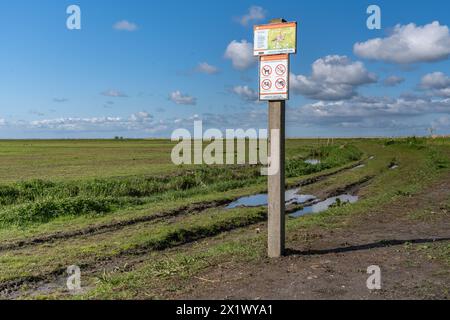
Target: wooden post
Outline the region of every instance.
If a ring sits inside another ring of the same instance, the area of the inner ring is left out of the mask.
[[[269,101],[269,109],[268,113],[269,117],[269,154],[272,165],[275,160],[275,166],[280,169],[274,174],[268,176],[268,257],[275,258],[282,256],[285,250],[285,101]],[[282,23],[287,21],[284,19],[272,19],[269,23]],[[277,147],[276,154],[272,154],[272,145],[274,142]],[[278,130],[279,134],[272,137],[272,130]],[[273,139],[279,139],[275,142]]]
[[[285,101],[269,101],[269,145],[271,165],[280,168],[276,173],[268,176],[268,256],[272,258],[280,257],[284,254],[285,246]],[[272,144],[278,147],[274,155],[272,154]],[[273,135],[273,130],[278,130],[279,134]],[[278,142],[273,140],[278,138]]]

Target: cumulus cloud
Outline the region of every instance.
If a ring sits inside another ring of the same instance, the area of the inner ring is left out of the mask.
[[[258,92],[252,89],[247,86],[233,86],[235,87],[231,88],[231,92],[235,94],[241,98],[243,100],[247,102],[254,102],[258,100]]]
[[[403,121],[428,114],[437,113],[446,113],[450,112],[450,99],[433,100],[428,97],[418,96],[414,99],[411,95],[408,99],[401,97],[397,98],[381,97],[368,97],[358,96],[351,99],[343,101],[320,101],[302,106],[293,110],[289,117],[288,121],[301,122],[312,124],[327,125],[366,126],[377,126],[382,127],[387,125],[396,121]]]
[[[450,97],[450,77],[441,72],[433,72],[435,73],[430,73],[423,76],[420,83],[420,88],[427,90],[433,95],[443,97]]]
[[[134,130],[149,131],[153,130],[158,123],[148,112],[142,111],[130,115],[128,118],[118,117],[111,117],[107,116],[101,117],[89,117],[85,118],[75,117],[67,117],[32,121],[26,124],[21,124],[29,129],[38,129],[64,131],[121,131]]]
[[[137,24],[130,22],[126,20],[122,20],[117,22],[113,25],[113,27],[114,29],[120,31],[127,31],[131,32],[132,31],[136,31],[138,28]]]
[[[253,56],[253,45],[245,40],[239,41],[233,40],[227,47],[225,52],[224,57],[231,60],[234,68],[240,70],[244,70],[249,68],[257,62],[257,58]]]
[[[110,89],[112,90],[107,90],[103,92],[101,92],[101,95],[109,97],[115,97],[113,98],[124,97],[128,97],[128,95],[121,91],[117,90],[114,90]]]
[[[259,21],[265,19],[267,12],[262,7],[258,6],[251,6],[249,9],[248,13],[238,18],[237,19],[237,20],[241,25],[246,26],[250,24],[251,23]]]
[[[383,84],[384,86],[393,87],[398,85],[404,82],[405,80],[404,78],[397,76],[389,76],[383,80]]]
[[[121,118],[117,117],[99,117],[87,118],[69,117],[66,118],[46,119],[42,120],[38,120],[30,122],[31,127],[45,129],[71,130],[75,130],[90,129],[93,125],[100,126],[120,123]]]
[[[204,131],[208,128],[216,128],[222,130],[228,129],[249,128],[265,128],[267,125],[267,108],[255,108],[253,109],[247,109],[235,112],[225,114],[209,113],[205,113],[201,115],[196,114],[192,116],[172,119],[171,121],[167,121],[168,125],[174,128],[192,128],[194,121],[201,119]]]
[[[194,97],[190,96],[186,94],[182,94],[179,90],[172,92],[169,96],[169,100],[170,100],[175,103],[181,105],[196,105],[197,99]]]
[[[245,111],[230,113],[226,115],[220,114],[206,113],[201,115],[195,114],[184,117],[161,119],[155,119],[155,117],[146,111],[137,112],[132,114],[127,117],[113,116],[87,117],[69,117],[53,118],[31,121],[22,121],[8,122],[4,119],[0,117],[0,128],[6,128],[25,132],[52,134],[56,136],[70,136],[75,137],[84,136],[86,133],[109,137],[120,133],[143,137],[149,135],[166,137],[170,136],[173,130],[180,128],[192,129],[194,121],[199,120],[203,120],[204,130],[211,128],[219,128],[222,130],[229,128],[265,128],[267,120],[267,112],[266,108],[256,108],[254,109],[245,109]]]
[[[196,69],[196,71],[200,73],[211,74],[217,74],[219,71],[220,70],[216,67],[207,63],[208,62],[203,62],[199,63]]]
[[[423,62],[433,62],[447,59],[450,55],[450,37],[449,28],[445,25],[440,25],[439,22],[435,21],[431,23],[423,26],[417,26],[413,23],[406,25],[398,25],[394,27],[392,34],[385,38],[376,38],[364,42],[354,44],[354,53],[358,56],[364,58],[402,64],[407,64]]]
[[[149,114],[149,113],[145,111],[143,111],[135,113],[130,116],[130,120],[136,122],[144,122],[149,121],[153,119],[153,116]]]
[[[356,95],[356,88],[362,85],[377,82],[377,76],[367,71],[362,62],[350,60],[347,56],[330,55],[317,60],[312,65],[312,72],[310,76],[290,74],[290,88],[293,92],[312,99],[323,100],[337,100],[348,99]]]

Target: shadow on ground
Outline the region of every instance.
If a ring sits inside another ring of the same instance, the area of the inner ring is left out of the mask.
[[[326,249],[314,250],[305,250],[307,251],[287,248],[285,252],[286,256],[293,255],[304,255],[302,256],[311,255],[321,255],[333,253],[344,253],[348,252],[365,250],[395,246],[407,244],[417,244],[430,243],[437,242],[450,241],[450,237],[445,237],[443,238],[429,238],[419,239],[397,240],[383,240],[376,242],[365,244],[356,245],[344,247]]]

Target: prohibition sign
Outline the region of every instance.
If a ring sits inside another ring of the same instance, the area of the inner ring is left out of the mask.
[[[269,90],[271,88],[272,84],[272,82],[268,79],[266,79],[262,81],[261,84],[261,88],[264,90]]]
[[[272,67],[268,65],[266,65],[262,67],[261,75],[262,74],[264,76],[270,76],[272,73]]]
[[[280,76],[284,75],[286,71],[286,66],[282,64],[279,64],[275,69],[276,74]]]
[[[285,79],[281,78],[278,78],[275,83],[276,88],[279,89],[284,89],[286,85],[286,83]]]

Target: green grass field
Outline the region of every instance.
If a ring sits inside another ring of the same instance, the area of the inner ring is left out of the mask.
[[[249,165],[217,166],[193,165],[177,167],[171,163],[170,152],[174,144],[166,140],[98,140],[21,141],[0,141],[0,292],[26,298],[154,298],[169,297],[181,290],[181,284],[212,265],[226,261],[265,259],[265,234],[253,232],[256,227],[263,228],[267,213],[264,207],[225,210],[223,205],[241,196],[255,194],[266,190],[266,177],[260,176],[259,167]],[[395,200],[415,194],[449,171],[450,139],[404,139],[341,139],[332,141],[292,139],[286,142],[286,173],[288,186],[303,184],[302,193],[321,195],[370,178],[370,183],[359,192],[361,200],[355,204],[334,207],[322,213],[287,220],[288,235],[293,230],[306,230],[311,227],[336,228],[343,222],[339,217],[357,215]],[[74,295],[66,290],[64,284],[65,270],[69,265],[79,265],[83,273],[83,291]],[[320,165],[305,164],[304,159],[320,157]],[[448,260],[448,250],[441,249],[438,253]],[[363,167],[356,169],[350,168],[362,163]],[[396,170],[389,169],[393,165],[399,165]],[[43,289],[42,283],[52,283]]]

